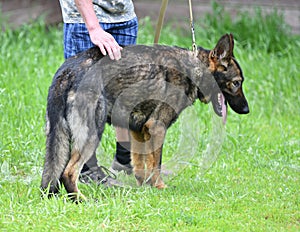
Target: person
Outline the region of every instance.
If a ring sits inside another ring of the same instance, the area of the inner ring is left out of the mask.
[[[136,44],[138,28],[138,21],[134,10],[134,6],[132,0],[60,0],[60,4],[64,23],[64,57],[66,59],[92,47],[98,46],[103,55],[107,55],[113,60],[117,60],[121,58],[122,47],[129,45]],[[129,174],[133,171],[130,162],[130,146],[128,130],[123,128],[116,128],[116,151],[113,162],[111,167],[112,171],[119,171],[123,170]],[[91,180],[106,185],[117,185],[105,167],[99,166],[95,153],[84,165],[80,175],[80,181],[88,184]]]

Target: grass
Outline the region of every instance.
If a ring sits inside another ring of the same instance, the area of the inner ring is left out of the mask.
[[[44,121],[47,92],[53,75],[63,61],[61,25],[46,27],[42,21],[13,31],[9,29],[1,33],[0,88],[1,137],[0,142],[0,231],[194,231],[300,231],[300,170],[299,107],[300,103],[299,54],[300,44],[299,35],[290,35],[278,11],[265,16],[258,9],[253,17],[243,12],[234,20],[218,5],[213,5],[216,18],[206,15],[195,24],[197,44],[211,49],[223,33],[232,32],[235,37],[235,55],[243,70],[245,77],[244,90],[250,105],[251,114],[241,116],[229,111],[226,133],[218,159],[211,168],[203,170],[195,165],[186,165],[175,170],[177,174],[174,178],[167,178],[168,189],[161,191],[147,187],[136,188],[132,185],[118,189],[106,189],[92,185],[80,185],[81,190],[91,201],[77,205],[68,202],[64,194],[56,199],[40,200],[39,186],[45,148]],[[181,145],[188,147],[189,154],[181,160],[197,164],[202,158],[210,133],[213,139],[218,140],[218,135],[212,133],[211,114],[206,105],[196,103],[194,107],[188,110],[194,115],[192,122],[198,122],[201,129],[198,141],[193,140],[192,146],[197,145],[196,152],[188,143],[181,130],[192,130],[184,120],[189,114],[183,115],[167,134],[164,159],[172,158],[178,152],[184,153]],[[186,47],[191,47],[191,40],[187,33],[166,26],[161,37],[161,43]],[[98,155],[108,166],[111,161],[115,142],[113,129],[107,125]],[[141,21],[138,43],[149,44],[153,41],[153,29],[148,19]]]

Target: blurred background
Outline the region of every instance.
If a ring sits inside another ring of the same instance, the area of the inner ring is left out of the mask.
[[[47,24],[55,24],[62,21],[61,13],[58,0],[55,1],[51,0],[1,0],[0,5],[2,16],[8,24],[12,27],[17,27],[23,24],[29,23],[43,16]],[[218,0],[213,2],[215,2],[222,6],[227,12],[228,10],[233,18],[237,15],[237,10],[250,10],[259,7],[262,11],[267,13],[275,9],[282,13],[285,21],[290,26],[293,33],[300,34],[300,0],[233,0]],[[188,0],[170,0],[166,13],[165,21],[170,22],[176,22],[176,25],[184,28],[189,26],[189,21]],[[149,16],[154,24],[157,20],[160,8],[161,0],[138,0],[134,2],[137,14],[139,19]],[[210,0],[193,0],[193,11],[195,20],[206,13],[213,12],[211,7],[212,1]],[[4,30],[7,24],[2,25],[2,30]]]

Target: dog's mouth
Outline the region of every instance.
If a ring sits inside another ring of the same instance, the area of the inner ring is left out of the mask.
[[[220,92],[213,94],[211,97],[211,103],[212,101],[213,108],[215,112],[218,116],[222,117],[224,125],[225,123],[226,125],[227,113],[227,102],[222,92]]]

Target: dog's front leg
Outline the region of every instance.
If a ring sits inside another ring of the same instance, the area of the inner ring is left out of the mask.
[[[160,172],[161,166],[160,162],[161,162],[162,149],[165,137],[166,130],[164,124],[151,118],[145,123],[144,128],[145,133],[144,135],[148,137],[148,142],[145,144],[146,148],[146,153],[148,154],[146,158],[147,169],[150,174],[151,175],[148,175],[147,183],[159,189],[162,189],[167,187],[164,183],[161,177]]]
[[[146,166],[145,161],[147,155],[145,152],[145,140],[143,135],[141,132],[131,131],[130,130],[131,140],[131,163],[133,167],[133,172],[136,178],[138,186],[140,186],[144,183],[146,176],[145,169],[146,171],[145,164]]]
[[[149,119],[145,124],[141,132],[131,131],[131,156],[133,171],[137,180],[137,184],[141,186],[144,182],[160,189],[166,187],[160,175],[160,164],[162,148],[163,143],[165,135],[165,127],[153,119]]]

